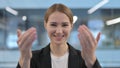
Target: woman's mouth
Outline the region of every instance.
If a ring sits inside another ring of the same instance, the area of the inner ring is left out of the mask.
[[[54,35],[55,39],[59,41],[63,39],[62,38],[65,36],[63,35]]]

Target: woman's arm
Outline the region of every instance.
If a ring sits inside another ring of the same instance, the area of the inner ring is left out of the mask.
[[[22,34],[21,30],[18,29],[17,33],[18,37],[18,39],[17,43],[20,51],[20,55],[19,64],[20,68],[30,68],[30,61],[32,57],[32,53],[31,49],[33,41],[36,39],[36,29],[32,27],[32,28],[29,29]]]
[[[92,68],[92,67],[94,64],[96,60],[95,49],[96,51],[98,40],[99,42],[100,36],[100,32],[98,35],[96,39],[95,40],[92,34],[88,28],[84,25],[80,25],[82,26],[79,26],[78,31],[79,32],[78,37],[80,41],[81,47],[82,45],[82,49],[81,53],[82,57],[84,60],[87,67],[88,68]]]

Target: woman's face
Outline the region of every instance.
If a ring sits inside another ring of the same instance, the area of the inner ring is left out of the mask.
[[[49,16],[49,17],[47,22],[43,23],[45,24],[45,27],[48,33],[49,37],[51,41],[51,43],[57,44],[61,44],[65,43],[71,31],[73,25],[71,24],[69,19],[68,16],[63,13],[57,11],[53,13]]]

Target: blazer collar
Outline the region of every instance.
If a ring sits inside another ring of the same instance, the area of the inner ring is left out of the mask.
[[[66,44],[68,44],[69,52],[70,55],[77,55],[76,49],[73,47],[68,43]],[[50,55],[50,42],[43,50],[43,54],[46,55]]]
[[[76,49],[72,47],[69,43],[67,43],[69,48],[69,52],[68,63],[68,68],[79,68],[77,66],[79,65],[78,62],[75,62],[79,60],[78,57]],[[49,44],[43,49],[43,53],[45,60],[46,58],[46,64],[47,64],[44,68],[48,67],[46,68],[52,68],[51,63],[50,49],[50,44]]]

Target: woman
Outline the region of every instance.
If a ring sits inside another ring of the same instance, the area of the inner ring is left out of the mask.
[[[47,10],[44,19],[44,26],[47,31],[48,34],[50,39],[50,44],[49,44],[44,48],[40,50],[32,51],[31,52],[31,47],[33,42],[36,38],[36,29],[33,27],[29,29],[24,33],[22,35],[21,30],[18,30],[17,32],[18,36],[18,40],[17,42],[19,46],[20,54],[19,64],[18,64],[17,68],[101,68],[101,67],[99,63],[96,58],[95,53],[95,52],[99,38],[100,38],[100,32],[98,35],[96,39],[94,39],[91,33],[88,28],[84,25],[80,25],[78,29],[79,35],[78,33],[78,37],[80,41],[82,47],[82,51],[77,50],[72,47],[68,42],[67,44],[67,40],[72,29],[73,25],[73,16],[71,11],[69,8],[62,4],[54,4]]]

